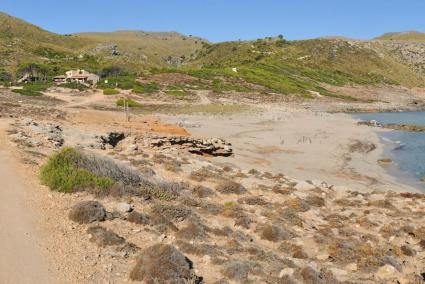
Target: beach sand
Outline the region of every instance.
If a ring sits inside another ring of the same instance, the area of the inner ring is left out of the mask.
[[[190,115],[176,117],[170,116],[161,116],[165,121],[178,123],[184,127],[195,137],[221,137],[233,144],[235,156],[231,158],[213,158],[224,163],[231,163],[245,170],[256,168],[274,173],[282,173],[293,178],[303,180],[315,180],[360,191],[387,190],[402,191],[418,191],[418,189],[401,183],[386,170],[384,166],[378,164],[378,160],[386,157],[384,144],[380,141],[377,131],[385,131],[357,125],[357,120],[350,115],[340,113],[334,114],[318,112],[291,107],[277,107],[267,106],[246,112],[224,116]]]

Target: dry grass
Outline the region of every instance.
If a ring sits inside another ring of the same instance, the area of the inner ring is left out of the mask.
[[[335,240],[329,245],[328,252],[331,259],[339,263],[356,263],[359,268],[372,268],[380,266],[382,259],[386,252],[386,250],[381,247],[365,242],[354,239],[343,239],[339,240]]]
[[[213,257],[222,256],[223,256],[223,253],[221,249],[215,245],[213,245],[205,243],[198,243],[194,244],[182,240],[178,240],[177,239],[176,244],[182,252],[183,252],[187,254],[199,256],[203,256],[208,255]]]
[[[248,262],[244,261],[232,261],[230,262],[225,264],[225,267],[222,272],[228,279],[231,279],[236,281],[239,283],[246,283],[248,280],[249,273],[251,269],[251,265]]]
[[[263,197],[257,196],[247,196],[239,199],[238,200],[239,203],[244,204],[250,205],[252,206],[256,205],[261,206],[266,205],[269,203],[262,198]]]
[[[306,212],[310,210],[310,206],[306,201],[301,199],[297,197],[296,197],[285,201],[284,205],[295,210],[299,212]]]
[[[191,189],[192,194],[200,198],[205,198],[214,195],[214,191],[213,190],[209,188],[204,186],[199,185],[192,188]]]
[[[222,177],[215,172],[210,170],[210,169],[204,167],[200,169],[192,172],[191,173],[189,177],[191,179],[198,182],[202,182],[209,179],[217,179]]]
[[[252,220],[244,211],[242,207],[233,202],[227,202],[223,207],[221,213],[224,216],[229,218],[233,218],[235,221],[235,226],[240,226],[248,229],[253,221]]]
[[[304,252],[301,246],[294,244],[289,241],[283,241],[280,245],[278,249],[286,254],[289,254],[291,257],[301,259],[308,259],[308,255]]]
[[[191,241],[189,240],[204,240],[208,237],[207,228],[199,222],[195,221],[190,221],[186,226],[181,229],[176,233],[176,237],[179,239]]]
[[[302,218],[298,215],[297,211],[291,208],[284,208],[283,210],[279,211],[281,217],[288,223],[295,226],[303,227],[303,222]]]

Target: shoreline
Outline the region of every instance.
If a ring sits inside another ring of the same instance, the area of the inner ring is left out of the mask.
[[[177,117],[162,115],[163,120],[189,127],[188,131],[195,137],[222,137],[233,144],[237,158],[225,159],[215,158],[218,162],[231,163],[246,171],[254,167],[277,174],[281,173],[295,179],[306,180],[316,180],[355,190],[370,192],[374,190],[385,191],[385,190],[419,192],[419,189],[412,187],[408,184],[404,184],[379,164],[378,160],[385,158],[385,146],[375,129],[357,125],[358,121],[352,115],[344,113],[333,113],[319,112],[291,107],[262,106],[262,110],[255,115],[246,114],[234,114],[227,118],[204,115],[189,115]],[[365,144],[372,143],[377,148],[370,152],[365,152],[360,149],[349,150],[356,143]]]

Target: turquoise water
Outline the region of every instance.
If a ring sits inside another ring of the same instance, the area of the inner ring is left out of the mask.
[[[419,181],[421,178],[425,177],[425,132],[420,132],[388,131],[390,132],[381,133],[381,139],[387,146],[389,150],[389,154],[395,163],[395,167],[398,169],[396,173],[392,168],[393,173],[408,183],[425,190],[424,184]],[[399,113],[378,113],[356,114],[353,117],[363,120],[375,120],[381,123],[411,124],[425,126],[425,112],[403,112]]]

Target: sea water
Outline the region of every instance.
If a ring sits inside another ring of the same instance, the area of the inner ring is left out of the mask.
[[[421,182],[420,180],[425,177],[425,132],[388,131],[380,133],[380,137],[387,147],[389,158],[393,159],[394,165],[388,170],[393,174],[407,183],[425,190],[425,183]],[[425,112],[399,112],[397,113],[378,113],[356,114],[354,116],[355,118],[367,121],[374,120],[384,124],[394,123],[397,124],[407,124],[425,126]]]

